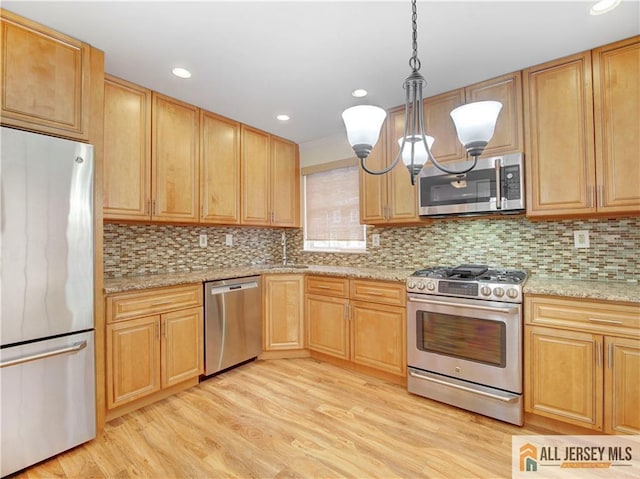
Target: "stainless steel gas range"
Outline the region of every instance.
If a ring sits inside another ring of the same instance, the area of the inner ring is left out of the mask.
[[[522,300],[522,287],[528,275],[523,271],[492,269],[484,265],[462,265],[454,268],[439,267],[418,270],[407,279],[407,340],[408,388],[409,392],[518,425],[523,425],[522,335],[523,331]]]

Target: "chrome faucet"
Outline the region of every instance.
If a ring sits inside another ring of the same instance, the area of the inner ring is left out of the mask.
[[[282,255],[282,266],[286,266],[287,264],[287,259],[286,238],[286,232],[282,231],[281,235]]]

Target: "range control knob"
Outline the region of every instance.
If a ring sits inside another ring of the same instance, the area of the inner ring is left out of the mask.
[[[480,293],[484,296],[490,296],[491,292],[491,288],[487,286],[483,286],[482,288],[481,286]]]
[[[502,287],[498,287],[494,289],[493,292],[496,297],[501,297],[503,296],[505,292],[503,288]]]
[[[506,293],[509,298],[514,299],[518,297],[518,292],[516,288],[509,288]]]
[[[426,286],[427,288],[427,290],[432,291],[435,289],[435,283],[433,282],[428,282]]]
[[[421,281],[418,284],[418,289],[423,290],[425,289],[425,283]]]
[[[415,281],[411,280],[410,279],[407,283],[407,287],[410,289],[414,289],[416,286],[416,285]]]

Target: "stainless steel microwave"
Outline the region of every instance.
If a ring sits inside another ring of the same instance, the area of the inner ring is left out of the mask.
[[[524,196],[524,166],[522,152],[500,156],[479,159],[473,170],[461,175],[446,174],[434,166],[424,167],[419,178],[419,215],[426,216],[470,215],[481,214],[515,214],[523,211],[525,207]],[[454,164],[446,164],[447,169],[462,170],[468,162]]]

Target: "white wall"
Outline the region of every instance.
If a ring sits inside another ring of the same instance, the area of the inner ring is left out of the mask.
[[[346,132],[343,132],[326,137],[299,144],[300,158],[300,167],[302,168],[319,164],[355,157],[355,154],[348,142]]]

